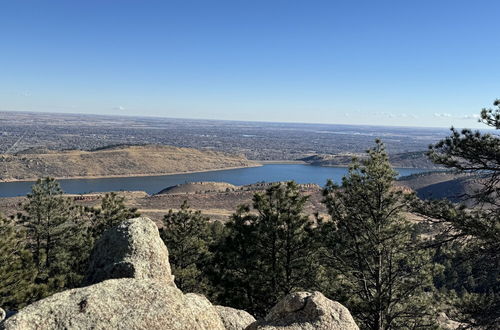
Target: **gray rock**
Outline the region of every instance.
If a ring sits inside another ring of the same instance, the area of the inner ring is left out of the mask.
[[[442,312],[440,312],[437,318],[437,322],[440,328],[443,329],[447,330],[464,329],[468,328],[467,324],[452,320],[448,317],[446,313]]]
[[[7,315],[5,310],[1,308],[0,309],[0,322],[1,322],[6,318],[6,314]]]
[[[167,329],[173,330],[182,329],[202,329],[219,330],[226,329],[215,309],[205,297],[192,294],[185,295],[178,289],[162,281],[132,279],[128,278],[108,280],[88,287],[69,290],[59,293],[27,306],[16,314],[5,321],[3,325],[6,330],[57,329]]]
[[[173,284],[173,278],[168,259],[168,250],[159,235],[158,229],[154,222],[145,217],[142,217],[128,220],[113,228],[105,232],[102,236],[96,243],[90,262],[89,270],[87,275],[86,284],[94,284],[109,279],[123,278],[152,279],[163,281]]]
[[[324,295],[319,292],[307,293],[309,292],[297,292],[289,295],[284,298],[275,305],[263,321],[259,321],[252,324],[246,329],[251,330],[272,330],[276,329],[285,330],[311,330],[315,329],[332,330],[357,330],[359,329],[348,310],[344,306],[337,302],[327,299]]]
[[[223,306],[214,306],[224,325],[227,330],[243,330],[247,328],[251,324],[256,321],[254,317],[245,311]]]

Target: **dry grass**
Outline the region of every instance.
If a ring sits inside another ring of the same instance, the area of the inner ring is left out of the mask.
[[[50,176],[57,178],[79,178],[156,175],[193,172],[252,166],[259,165],[248,160],[242,156],[230,155],[218,152],[166,146],[132,146],[108,149],[87,152],[78,150],[12,155],[0,155],[0,181],[35,180],[40,177]]]

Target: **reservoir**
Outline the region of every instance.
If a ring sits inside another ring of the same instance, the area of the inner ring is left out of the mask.
[[[270,182],[294,180],[298,183],[313,183],[324,186],[329,178],[338,184],[347,172],[347,168],[341,167],[323,167],[300,164],[269,164],[257,167],[194,173],[154,176],[87,179],[65,179],[59,181],[64,192],[72,194],[80,194],[96,192],[119,191],[144,191],[150,194],[156,193],[168,187],[189,182],[210,181],[225,182],[235,185],[245,185],[260,182]],[[8,182],[0,184],[0,197],[6,197],[23,196],[30,192],[33,182]],[[396,169],[400,176],[429,171],[425,169]]]

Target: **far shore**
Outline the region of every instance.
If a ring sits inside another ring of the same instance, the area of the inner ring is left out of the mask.
[[[308,163],[303,161],[297,160],[254,160],[252,161],[257,162],[263,165],[274,164],[298,164],[307,165]]]
[[[306,165],[322,167],[343,168],[347,168],[351,165],[350,164],[346,164],[324,165],[317,165],[309,163],[304,161],[298,160],[254,160],[252,161],[257,162],[263,165],[282,164],[293,164]],[[442,170],[445,168],[441,167],[427,168],[422,168],[406,166],[393,166],[393,168],[404,169],[414,169],[437,170]]]
[[[135,174],[113,175],[103,175],[81,176],[59,177],[53,177],[57,180],[87,179],[96,179],[117,178],[140,177],[166,176],[173,175],[199,173],[228,170],[258,167],[265,165],[259,161],[254,161],[254,164],[246,166],[231,167],[217,168],[204,170],[192,171],[177,172],[159,173]],[[0,179],[0,183],[19,182],[35,182],[40,178],[28,178],[24,179]]]

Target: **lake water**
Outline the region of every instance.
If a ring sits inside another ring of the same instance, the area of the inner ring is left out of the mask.
[[[75,179],[59,180],[63,190],[67,193],[76,194],[125,190],[132,191],[145,191],[150,194],[156,193],[167,187],[189,182],[210,181],[226,182],[236,185],[245,185],[263,181],[267,182],[286,181],[293,180],[299,183],[313,183],[324,186],[328,178],[338,183],[347,172],[347,168],[335,167],[323,167],[298,164],[271,164],[258,167],[185,174],[155,176],[115,178],[85,179]],[[26,195],[31,189],[33,182],[9,182],[0,184],[0,197],[10,197]],[[396,169],[401,176],[427,171],[422,169]]]

